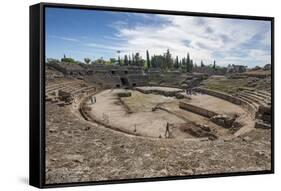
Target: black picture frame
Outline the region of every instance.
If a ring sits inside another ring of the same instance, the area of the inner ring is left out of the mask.
[[[35,5],[30,6],[30,77],[30,118],[29,161],[29,184],[39,188],[47,188],[73,186],[79,186],[105,184],[107,184],[141,182],[154,181],[161,181],[185,179],[218,177],[237,176],[248,175],[269,174],[274,173],[274,17],[267,17],[243,15],[222,14],[212,13],[202,13],[178,11],[162,10],[144,9],[113,7],[95,6],[66,4],[46,3],[40,3]],[[271,21],[271,72],[271,86],[272,91],[271,95],[272,105],[272,112],[271,147],[271,170],[263,171],[240,172],[230,173],[211,174],[201,175],[181,176],[150,178],[133,179],[111,180],[92,182],[80,182],[51,184],[45,184],[45,100],[45,66],[44,68],[45,60],[45,9],[46,7],[78,9],[112,11],[122,12],[143,13],[150,13],[174,15],[222,18],[229,18],[253,20]]]

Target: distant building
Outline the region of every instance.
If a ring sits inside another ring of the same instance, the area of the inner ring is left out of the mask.
[[[228,65],[227,70],[228,73],[239,73],[246,72],[247,68],[247,66],[241,65],[237,65],[231,64],[233,65]]]

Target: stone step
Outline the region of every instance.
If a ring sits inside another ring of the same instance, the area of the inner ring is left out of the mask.
[[[57,84],[50,87],[48,85],[46,88],[46,92],[48,92],[52,91],[66,87],[76,87],[80,85],[82,83],[79,81],[73,81],[75,82],[61,83]]]
[[[87,89],[89,88],[87,87],[83,87],[85,88],[76,89],[76,90],[71,92],[72,95],[79,94],[77,93],[82,93]]]
[[[243,91],[239,93],[244,94],[246,94],[251,96],[261,101],[264,101],[269,99],[265,99],[265,98],[258,95],[253,92],[249,92]]]
[[[252,106],[257,110],[258,110],[259,106],[259,105],[246,97],[239,95],[238,96],[238,97],[248,104]]]
[[[271,129],[271,124],[269,123],[263,122],[265,121],[259,120],[257,119],[255,123],[255,128],[270,129]]]
[[[69,82],[67,83],[61,83],[48,86],[46,86],[46,92],[52,91],[60,88],[61,87],[67,86],[73,84],[74,83],[78,83],[76,82]]]
[[[51,103],[58,103],[60,101],[56,98],[52,98],[51,101]]]
[[[52,99],[52,97],[48,95],[45,95],[45,101],[51,101]]]
[[[78,84],[74,84],[70,86],[66,86],[64,89],[60,89],[66,92],[70,93],[78,89],[79,88],[81,88],[81,84],[79,82]]]
[[[255,91],[255,89],[254,88],[246,87],[241,87],[237,89],[240,91],[245,91],[243,90],[250,91]]]
[[[258,93],[271,97],[271,93],[266,91],[259,90]]]
[[[245,92],[241,92],[240,94],[239,92],[239,95],[247,98],[260,105],[264,105],[264,106],[268,105],[266,101],[266,99],[264,99],[253,94]]]
[[[47,88],[45,91],[46,93],[50,93],[55,91],[64,87],[63,84],[62,86],[58,86],[54,88]]]
[[[76,86],[63,86],[56,89],[54,89],[50,91],[45,92],[48,94],[51,94],[53,92],[62,90],[60,91],[63,91],[68,92],[73,90],[75,87]]]
[[[57,104],[58,106],[62,106],[61,107],[66,105],[67,104],[63,101],[58,101]]]
[[[65,86],[59,86],[61,87],[57,87],[57,88],[46,91],[46,94],[50,94],[56,91],[63,90],[63,91],[69,87]]]
[[[80,87],[82,86],[79,87],[74,89],[70,91],[69,92],[69,93],[74,94],[76,94],[78,92],[82,92],[82,91],[87,89],[88,88],[90,87],[88,86]]]
[[[271,102],[271,96],[265,95],[255,91],[244,90],[244,91],[255,95],[260,97],[264,99],[270,100]]]
[[[86,88],[88,89],[82,90],[86,92],[91,91],[96,89],[96,87],[94,86],[89,86]]]

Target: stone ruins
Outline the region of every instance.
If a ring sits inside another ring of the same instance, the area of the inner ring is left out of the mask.
[[[271,71],[269,66],[251,70],[238,65],[216,73],[210,71],[206,68],[196,69],[192,72],[182,73],[177,71],[163,72],[156,68],[145,71],[140,67],[96,64],[76,64],[63,62],[46,64],[46,85],[45,90],[46,112],[46,183],[93,181],[123,178],[121,179],[182,175],[188,175],[227,172],[266,170],[271,168],[271,152],[270,148],[271,140]]]

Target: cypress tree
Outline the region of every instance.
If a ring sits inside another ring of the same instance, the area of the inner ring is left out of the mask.
[[[118,64],[121,65],[121,60],[119,55],[118,58]]]
[[[131,64],[132,60],[131,62],[131,56],[129,54],[129,58],[127,59],[129,59],[128,64],[131,65],[132,63]]]
[[[128,56],[126,54],[124,57],[124,63],[125,65],[129,65]]]
[[[191,58],[190,63],[190,72],[192,72],[194,66],[193,65],[193,60]]]
[[[216,69],[216,61],[214,59],[213,68],[214,69]]]
[[[201,61],[201,67],[204,67],[204,64],[202,60]]]
[[[186,71],[189,72],[190,72],[190,56],[188,52],[187,54],[186,67]]]
[[[146,52],[147,66],[148,70],[151,66],[150,59],[148,49]]]
[[[132,56],[132,65],[135,65],[135,57],[133,53]]]
[[[179,67],[179,63],[178,56],[176,56],[175,64],[175,68],[178,69]]]

